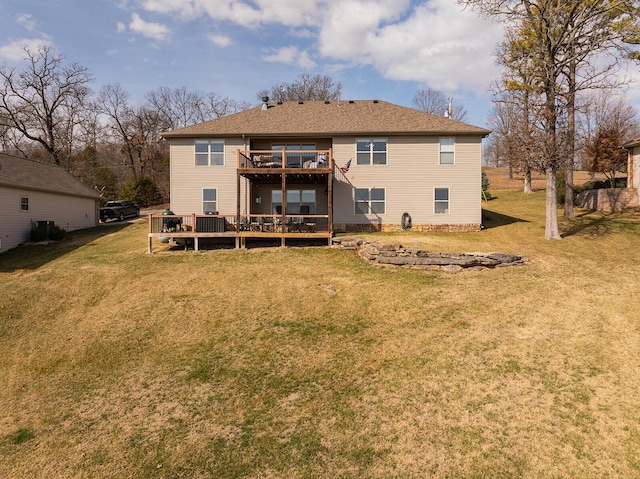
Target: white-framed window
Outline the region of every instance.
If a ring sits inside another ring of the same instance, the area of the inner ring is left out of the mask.
[[[218,202],[217,193],[217,189],[213,188],[208,189],[203,189],[203,209],[202,207],[203,214],[218,214],[218,208],[217,204]]]
[[[287,206],[286,213],[291,215],[304,214],[316,214],[316,191],[314,190],[286,189]],[[272,214],[278,214],[279,209],[281,214],[282,201],[282,189],[274,189],[272,192]]]
[[[356,165],[387,165],[387,139],[373,139],[356,139]]]
[[[439,164],[454,164],[455,160],[455,138],[440,138],[439,143]]]
[[[30,208],[29,197],[21,196],[20,199],[20,211],[29,211]]]
[[[356,188],[354,194],[355,210],[355,214],[385,214],[385,188]]]
[[[449,188],[434,188],[434,212],[436,215],[443,214],[449,214]]]
[[[195,140],[195,166],[224,166],[224,140]]]

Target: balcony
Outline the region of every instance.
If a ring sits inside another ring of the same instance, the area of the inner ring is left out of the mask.
[[[247,150],[243,151],[238,151],[238,170],[258,170],[257,172],[269,173],[269,170],[275,169],[294,170],[298,171],[303,170],[308,173],[326,173],[332,169],[333,165],[331,150]]]

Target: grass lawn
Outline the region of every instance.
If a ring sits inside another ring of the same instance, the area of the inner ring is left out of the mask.
[[[544,241],[544,190],[526,196],[515,190],[498,190],[485,206],[486,230],[471,234],[378,234],[377,239],[430,250],[455,252],[500,251],[528,256],[528,266],[461,273],[372,266],[351,252],[326,248],[264,248],[192,252],[158,250],[147,255],[146,223],[109,225],[75,234],[58,245],[21,247],[0,256],[0,477],[13,478],[487,478],[623,478],[640,476],[640,217],[629,214],[601,214],[578,210],[575,220],[561,219],[562,241]]]

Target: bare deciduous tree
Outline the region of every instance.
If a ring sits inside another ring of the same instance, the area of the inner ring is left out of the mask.
[[[146,95],[146,105],[157,111],[160,116],[166,123],[166,130],[174,129],[188,126],[213,119],[250,108],[248,102],[236,101],[229,98],[222,98],[212,92],[207,94],[197,91],[189,91],[184,87],[172,89],[168,87],[160,87]]]
[[[562,141],[567,141],[566,130],[564,137],[559,131],[562,118],[561,107],[563,75],[577,62],[586,58],[585,52],[611,52],[626,51],[625,41],[631,38],[637,38],[639,5],[637,0],[457,0],[463,4],[469,6],[488,16],[498,16],[507,21],[507,29],[514,37],[525,41],[534,65],[533,72],[541,89],[543,99],[541,131],[542,145],[541,156],[546,177],[546,214],[545,239],[561,239],[558,223],[556,186],[557,172],[567,164],[560,145]]]
[[[440,116],[446,115],[455,120],[463,122],[467,120],[467,111],[460,105],[453,105],[452,99],[447,99],[445,95],[441,91],[430,88],[417,91],[412,100],[413,106],[419,110]]]
[[[70,156],[74,138],[74,131],[80,121],[91,91],[88,86],[93,79],[87,68],[76,63],[66,66],[63,57],[54,53],[48,46],[41,46],[35,51],[24,48],[27,67],[22,71],[3,65],[0,69],[0,119],[5,127],[15,130],[23,137],[41,146],[48,154],[55,164],[60,165],[63,159]]]
[[[330,101],[340,99],[343,84],[334,82],[330,77],[322,75],[313,75],[304,73],[291,83],[284,83],[274,86],[269,90],[258,91],[257,98],[268,97],[274,101]]]

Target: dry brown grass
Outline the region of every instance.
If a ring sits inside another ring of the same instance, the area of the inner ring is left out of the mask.
[[[526,255],[532,262],[524,267],[454,274],[439,271],[374,267],[350,253],[324,248],[259,248],[245,251],[221,250],[200,253],[162,250],[147,256],[144,223],[104,228],[105,236],[0,255],[0,378],[0,477],[224,478],[389,477],[627,478],[640,476],[640,320],[634,298],[640,290],[640,218],[621,214],[604,216],[579,210],[576,220],[562,220],[563,241],[544,242],[544,191],[525,196],[516,191],[498,190],[496,199],[486,204],[487,229],[477,234],[380,234],[377,239],[440,251],[503,251]]]

